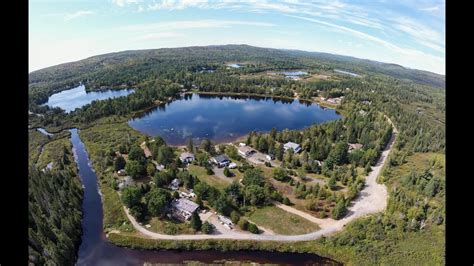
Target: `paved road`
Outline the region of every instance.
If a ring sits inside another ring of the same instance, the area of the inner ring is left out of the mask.
[[[127,216],[136,230],[148,237],[156,239],[181,240],[220,239],[259,240],[272,241],[298,241],[313,240],[342,230],[346,224],[355,219],[371,214],[383,211],[387,205],[388,195],[387,190],[385,185],[376,183],[376,180],[380,173],[392,148],[394,142],[398,134],[397,130],[389,118],[385,117],[391,123],[394,130],[391,138],[381,155],[376,165],[372,167],[372,171],[366,178],[366,185],[352,204],[348,209],[348,213],[342,220],[324,219],[319,219],[299,210],[293,208],[282,204],[276,204],[276,206],[318,224],[321,229],[315,232],[299,235],[291,235],[265,234],[257,235],[246,232],[240,232],[233,230],[228,230],[224,233],[208,235],[203,234],[191,235],[168,235],[151,232],[136,222],[133,216],[129,214],[128,210],[124,207]]]

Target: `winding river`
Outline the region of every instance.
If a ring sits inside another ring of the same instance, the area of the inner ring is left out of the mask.
[[[286,253],[258,251],[240,251],[230,252],[208,251],[175,251],[167,250],[153,251],[135,250],[126,248],[118,247],[108,242],[103,231],[103,214],[101,198],[98,187],[96,174],[92,168],[84,145],[79,136],[77,129],[71,129],[71,140],[73,147],[75,159],[78,166],[80,176],[84,187],[83,210],[83,222],[82,220],[83,231],[82,242],[79,249],[77,265],[142,265],[145,263],[184,263],[187,261],[197,261],[201,263],[221,263],[224,261],[232,261],[274,264],[297,265],[338,265],[338,263],[328,259],[312,254]]]

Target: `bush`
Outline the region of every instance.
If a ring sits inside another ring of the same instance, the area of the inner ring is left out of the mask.
[[[231,212],[230,217],[233,223],[236,224],[239,222],[240,218],[240,217],[239,213],[234,210],[234,211]]]
[[[284,198],[282,203],[286,205],[291,205],[291,203],[288,197],[286,197]]]
[[[202,226],[202,232],[206,234],[213,234],[211,233],[215,230],[214,229],[213,225],[206,221]]]
[[[214,174],[214,170],[213,172],[212,168],[208,167],[207,169],[206,167],[206,171],[207,175],[213,175]]]
[[[252,223],[249,223],[248,226],[248,231],[254,234],[259,234],[260,232],[260,231],[256,225]]]
[[[243,230],[246,231],[248,230],[249,222],[247,221],[248,220],[242,219],[238,222],[238,226]]]
[[[223,171],[223,174],[227,177],[231,177],[232,175],[232,174],[228,167],[225,167]]]
[[[270,167],[271,169],[272,166],[270,162],[265,162],[265,164],[264,162],[265,166]]]

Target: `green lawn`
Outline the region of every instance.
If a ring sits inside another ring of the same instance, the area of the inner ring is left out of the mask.
[[[223,180],[223,179],[213,175],[207,175],[206,170],[204,167],[193,165],[189,165],[188,168],[189,173],[193,175],[198,177],[199,180],[205,182],[211,186],[221,190],[225,189],[232,181],[231,177],[227,182]],[[235,172],[239,172],[237,171],[232,171]]]
[[[289,235],[294,235],[303,234],[315,231],[319,229],[319,226],[303,218],[285,211],[277,207],[273,206],[266,206],[262,208],[256,208],[252,213],[247,216],[249,220],[257,224],[257,226],[261,226],[270,230],[278,234]]]
[[[193,234],[196,232],[191,228],[189,223],[184,223],[176,221],[173,221],[165,218],[163,219],[158,219],[157,217],[153,217],[148,223],[152,226],[148,229],[154,232],[168,234],[172,235],[177,234]]]

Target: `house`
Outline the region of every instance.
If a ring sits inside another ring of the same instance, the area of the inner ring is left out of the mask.
[[[227,156],[223,154],[219,155],[218,155],[212,158],[211,161],[219,167],[223,167],[228,166],[231,162]]]
[[[238,151],[239,155],[243,156],[244,157],[250,156],[252,154],[256,152],[255,150],[248,146],[240,146],[242,147],[238,147]]]
[[[192,215],[199,207],[199,205],[194,202],[187,199],[181,198],[180,199],[176,199],[172,200],[171,204],[173,211],[173,216],[181,220],[188,220]]]
[[[191,163],[195,158],[194,154],[188,152],[185,152],[181,153],[181,154],[179,158],[182,161],[180,162],[187,163]]]
[[[266,157],[266,159],[270,161],[275,159],[275,156],[272,154],[268,154],[264,157]]]
[[[125,176],[126,175],[126,171],[123,169],[121,169],[117,171],[117,174],[120,176]]]
[[[363,145],[358,143],[353,144],[349,143],[348,144],[348,152],[350,153],[354,150],[361,149]]]
[[[292,142],[288,142],[284,144],[284,150],[286,151],[290,149],[291,149],[296,153],[297,153],[302,150],[301,149],[301,148],[299,144]]]
[[[120,190],[121,190],[126,187],[130,185],[132,182],[132,178],[129,176],[124,177],[119,183],[118,186]]]
[[[181,183],[179,179],[176,178],[172,180],[170,184],[169,188],[173,190],[178,190],[179,188],[179,186]]]

